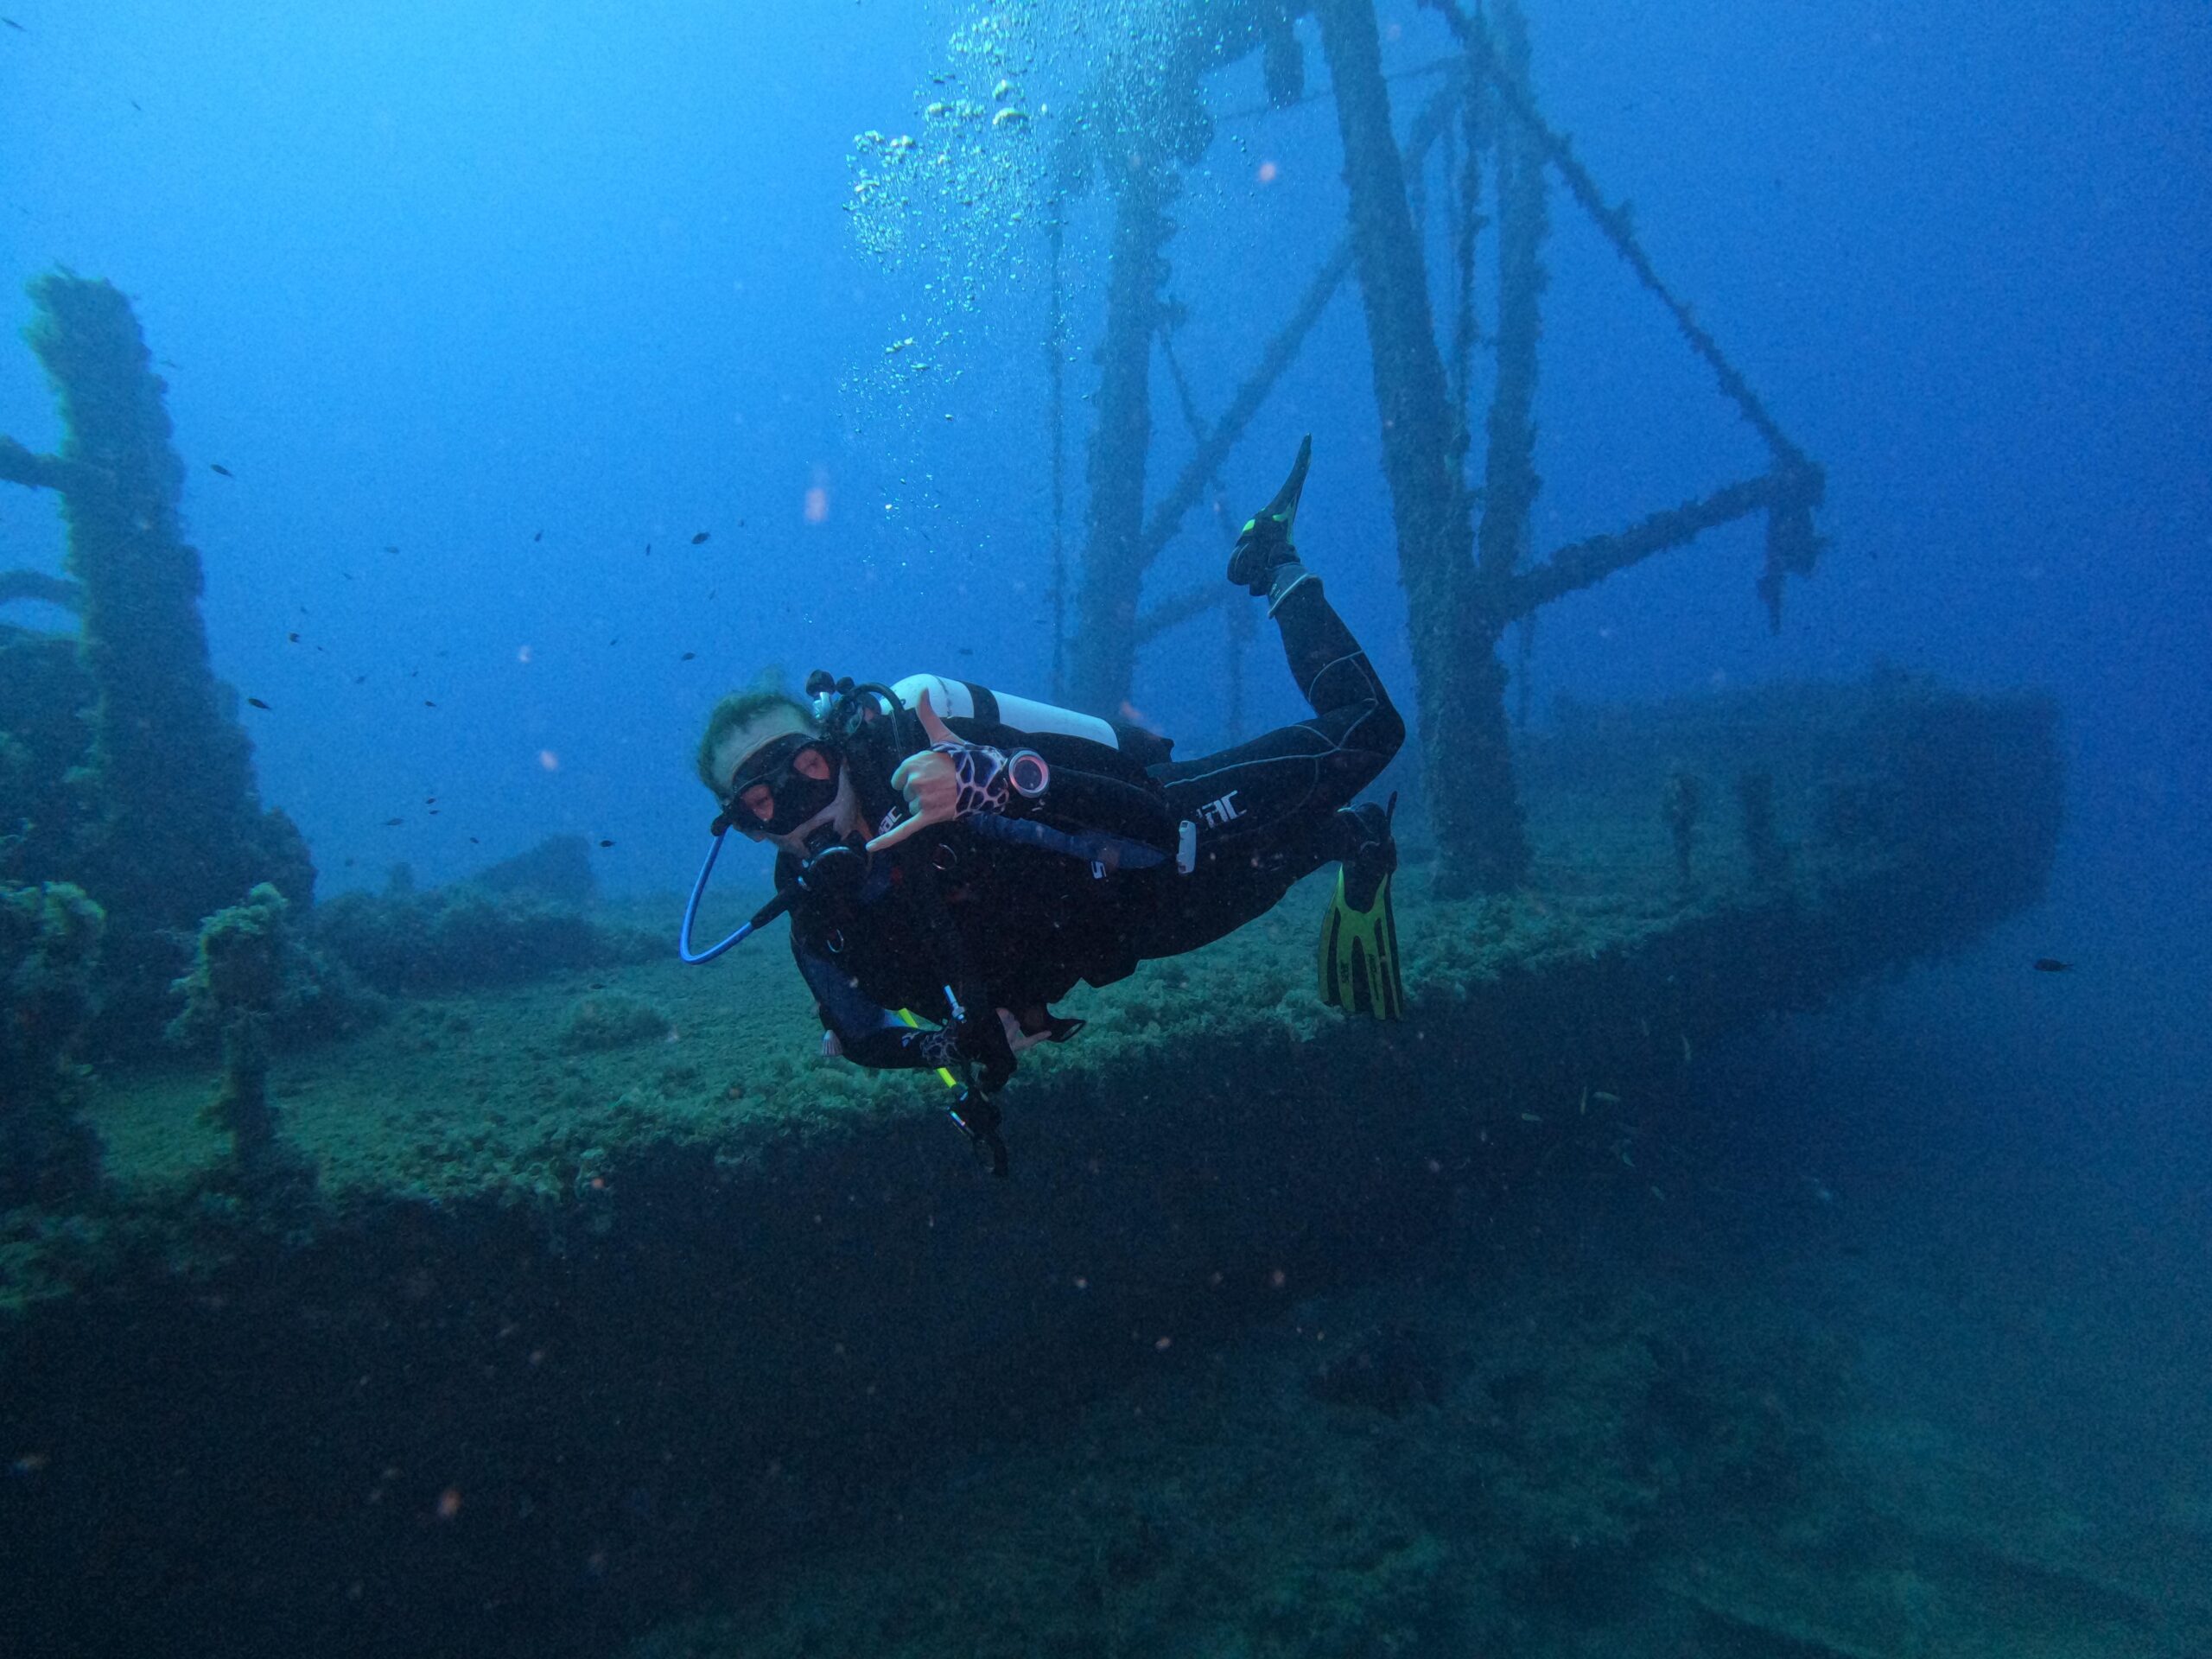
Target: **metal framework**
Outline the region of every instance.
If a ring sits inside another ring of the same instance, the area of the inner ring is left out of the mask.
[[[1306,101],[1294,20],[1309,12],[1318,22],[1345,150],[1348,226],[1217,416],[1206,420],[1174,354],[1172,333],[1181,308],[1165,297],[1175,181],[1162,166],[1104,168],[1114,199],[1112,263],[1088,467],[1091,487],[1072,637],[1067,633],[1062,366],[1066,322],[1058,278],[1064,228],[1058,201],[1049,219],[1055,275],[1051,325],[1055,681],[1079,702],[1113,709],[1128,697],[1138,647],[1224,602],[1230,591],[1217,582],[1139,606],[1145,575],[1201,500],[1349,276],[1363,294],[1415,661],[1425,787],[1445,891],[1513,886],[1527,867],[1503,709],[1503,635],[1516,629],[1524,664],[1536,613],[1543,605],[1732,520],[1764,513],[1767,553],[1757,590],[1778,628],[1785,577],[1810,573],[1821,545],[1812,524],[1825,481],[1642,249],[1626,206],[1610,204],[1564,136],[1547,124],[1530,89],[1528,34],[1516,0],[1497,0],[1471,16],[1453,0],[1430,0],[1455,37],[1452,55],[1410,73],[1443,74],[1398,144],[1370,0],[1260,3],[1190,10],[1192,77],[1255,48],[1266,52],[1272,105]],[[1659,302],[1770,452],[1764,471],[1605,534],[1529,557],[1529,512],[1541,484],[1532,462],[1548,181],[1554,176]],[[1165,359],[1193,448],[1177,474],[1147,509],[1144,502],[1154,354]],[[1447,354],[1440,347],[1428,301],[1427,171],[1440,147],[1453,303]],[[1476,346],[1496,353],[1480,485],[1467,477]],[[1496,334],[1482,341],[1475,296],[1478,241],[1486,227],[1497,236]],[[1495,196],[1495,222],[1482,212],[1485,175]]]

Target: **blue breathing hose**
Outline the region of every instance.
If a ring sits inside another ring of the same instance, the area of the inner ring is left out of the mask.
[[[693,964],[712,962],[787,910],[797,899],[799,889],[796,887],[779,893],[744,924],[715,944],[696,953],[690,946],[696,913],[727,833],[727,828],[717,830],[686,904],[678,938],[678,955],[684,963]]]

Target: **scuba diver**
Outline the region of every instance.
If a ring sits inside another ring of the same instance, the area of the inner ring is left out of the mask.
[[[950,1115],[995,1174],[1007,1169],[996,1096],[1028,1046],[1071,1039],[1084,1022],[1052,1011],[1079,980],[1100,987],[1128,976],[1141,961],[1195,950],[1268,912],[1296,881],[1332,860],[1342,866],[1323,934],[1319,966],[1324,1001],[1355,1013],[1396,1020],[1403,1006],[1389,880],[1397,862],[1389,804],[1351,804],[1401,747],[1405,725],[1363,651],[1298,556],[1292,529],[1312,450],[1308,437],[1275,500],[1242,527],[1227,576],[1267,601],[1311,717],[1211,756],[1174,761],[1170,741],[1135,728],[929,675],[887,686],[810,676],[808,704],[768,688],[725,696],[713,711],[696,756],[699,777],[722,807],[683,918],[678,949],[686,962],[708,962],[788,910],[793,956],[817,1003],[828,1051],[873,1068],[935,1069],[959,1090]],[[694,918],[727,830],[776,845],[775,899],[719,944],[693,950]]]

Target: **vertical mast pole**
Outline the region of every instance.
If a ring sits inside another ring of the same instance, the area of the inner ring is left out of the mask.
[[[1477,607],[1470,506],[1452,455],[1453,421],[1429,306],[1426,268],[1408,207],[1402,162],[1394,134],[1371,0],[1319,0],[1315,7],[1330,67],[1344,156],[1352,235],[1366,312],[1373,378],[1397,536],[1401,578],[1408,597],[1427,804],[1440,855],[1438,888],[1448,895],[1515,885],[1526,868],[1527,848],[1514,787],[1496,626],[1487,626]]]

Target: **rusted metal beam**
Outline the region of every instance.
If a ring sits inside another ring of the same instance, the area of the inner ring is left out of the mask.
[[[1589,537],[1557,549],[1541,564],[1516,575],[1503,594],[1507,620],[1521,618],[1568,594],[1592,586],[1656,553],[1685,544],[1704,532],[1760,512],[1808,511],[1821,490],[1818,468],[1805,470],[1779,469],[1732,483],[1700,498],[1647,517],[1621,531]]]

